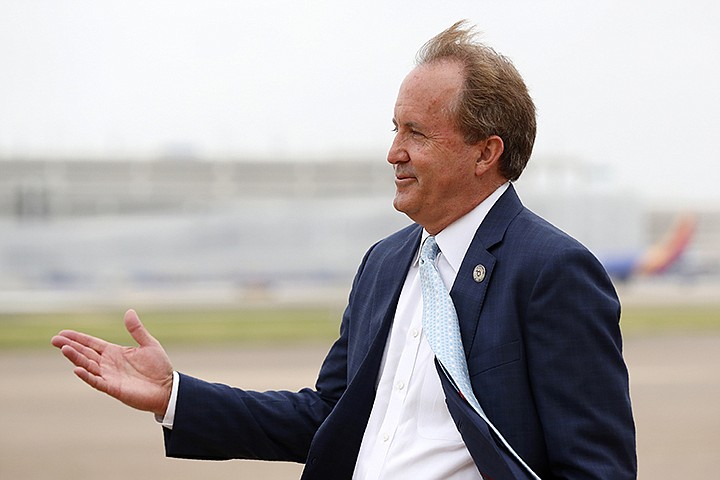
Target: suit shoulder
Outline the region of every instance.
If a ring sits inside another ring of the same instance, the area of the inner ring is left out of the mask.
[[[512,245],[501,254],[512,257],[513,264],[522,266],[525,277],[529,278],[542,275],[556,279],[563,277],[573,278],[576,286],[582,281],[591,279],[593,285],[601,285],[609,292],[614,292],[614,287],[602,264],[592,252],[578,240],[525,207],[510,223],[505,240]],[[615,297],[616,293],[611,293],[608,297]]]
[[[519,213],[513,220],[508,227],[506,240],[513,242],[521,242],[526,251],[532,252],[533,256],[545,258],[568,255],[575,256],[596,258],[588,248],[572,236],[525,207]]]

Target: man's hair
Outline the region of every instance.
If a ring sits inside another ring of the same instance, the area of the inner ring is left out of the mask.
[[[499,171],[506,178],[513,181],[518,179],[530,158],[536,134],[536,124],[535,107],[522,78],[509,59],[499,54],[489,47],[477,41],[472,27],[466,28],[466,21],[462,20],[428,41],[418,52],[416,62],[418,66],[443,61],[459,62],[463,66],[465,76],[462,90],[455,104],[450,106],[450,111],[467,144],[475,144],[493,135],[499,136],[504,142],[504,151],[499,161]]]

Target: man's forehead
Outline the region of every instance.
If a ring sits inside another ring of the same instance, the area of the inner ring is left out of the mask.
[[[448,62],[443,62],[419,66],[409,73],[401,85],[395,105],[393,122],[397,125],[412,127],[418,126],[424,115],[431,115],[435,117],[439,114],[448,115],[450,105],[454,103],[461,89],[463,80],[462,70],[457,66]]]
[[[445,103],[455,97],[462,87],[463,79],[462,69],[455,65],[447,62],[418,66],[406,76],[399,90],[396,107],[408,104],[429,104],[439,101]]]
[[[458,88],[462,86],[464,75],[464,70],[462,66],[459,62],[451,61],[437,61],[431,63],[419,65],[408,73],[403,82],[401,88],[420,88],[425,87],[429,88],[436,87],[451,87]]]

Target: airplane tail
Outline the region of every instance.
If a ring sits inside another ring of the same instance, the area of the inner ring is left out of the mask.
[[[678,219],[674,227],[664,239],[652,246],[645,252],[636,266],[636,273],[647,275],[656,275],[667,271],[682,255],[690,244],[695,232],[697,223],[697,219],[695,215],[684,215]]]

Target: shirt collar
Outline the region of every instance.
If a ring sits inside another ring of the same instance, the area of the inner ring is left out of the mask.
[[[477,230],[492,207],[507,189],[509,186],[509,182],[505,182],[489,196],[471,211],[435,235],[436,240],[441,252],[455,272],[458,272],[467,251],[474,237]],[[412,265],[417,266],[419,259],[419,247]],[[423,229],[421,244],[430,234]]]

